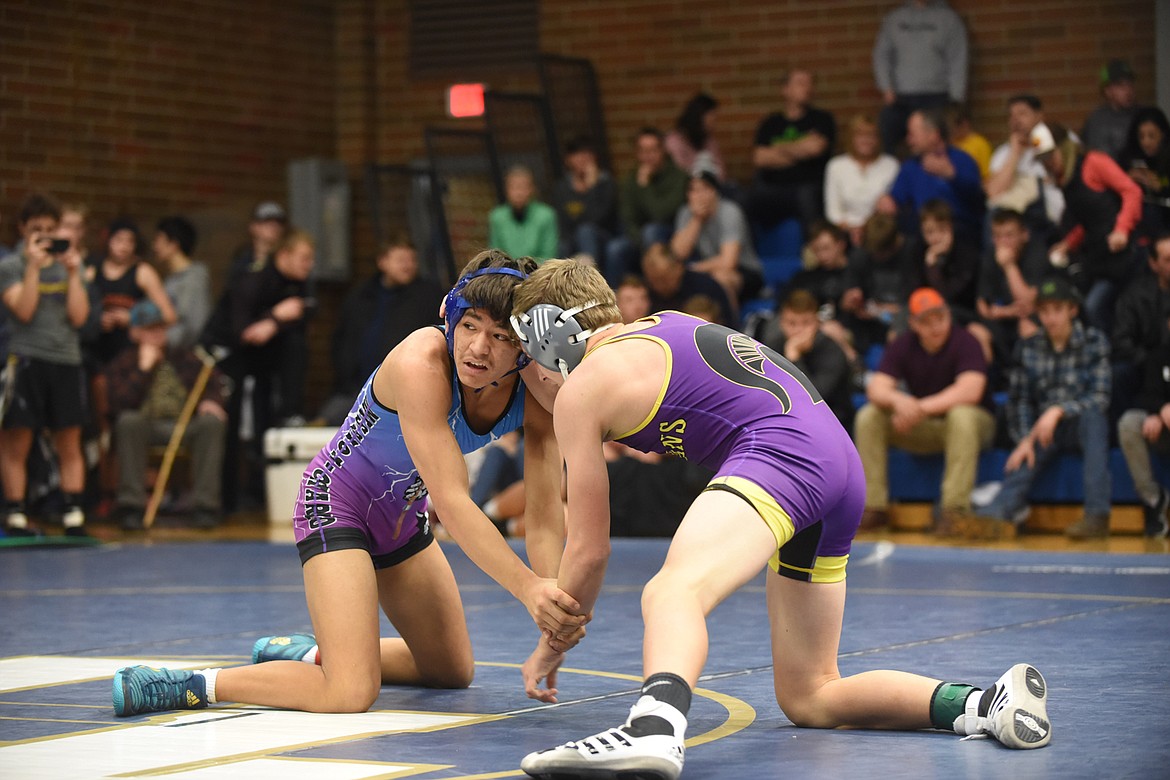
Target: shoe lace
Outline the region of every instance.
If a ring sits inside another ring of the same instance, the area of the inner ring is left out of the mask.
[[[183,701],[183,694],[186,689],[186,678],[184,673],[160,670],[153,676],[137,686],[145,704],[155,709],[172,709],[178,703]]]
[[[616,750],[622,747],[627,748],[631,747],[632,743],[629,736],[622,732],[620,728],[613,728],[572,742],[566,743],[565,747],[575,749],[584,754],[595,755]]]

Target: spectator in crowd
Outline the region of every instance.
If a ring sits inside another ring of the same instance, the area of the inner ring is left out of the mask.
[[[1138,388],[1135,396],[1121,407],[1125,410],[1118,423],[1119,442],[1145,513],[1145,533],[1150,536],[1166,537],[1170,528],[1170,491],[1155,481],[1151,467],[1151,452],[1170,453],[1170,232],[1163,232],[1151,244],[1149,265],[1153,275],[1153,281],[1147,276],[1134,281],[1119,299],[1113,342],[1113,360],[1130,363],[1135,370],[1126,373],[1127,381],[1118,382],[1116,371],[1113,385],[1115,395],[1131,383]]]
[[[719,324],[722,313],[717,302],[707,295],[697,294],[687,299],[681,308],[682,312],[711,323]]]
[[[1132,407],[1150,356],[1161,347],[1167,319],[1170,315],[1170,232],[1158,235],[1149,247],[1148,266],[1150,273],[1139,273],[1119,296],[1115,311],[1114,329],[1111,338],[1111,361],[1113,365],[1113,405],[1111,411],[1113,419]]]
[[[947,130],[941,111],[932,109],[912,112],[908,121],[907,142],[913,157],[904,160],[889,193],[878,201],[878,210],[899,216],[902,229],[908,236],[918,235],[918,213],[927,202],[940,198],[950,204],[956,233],[965,241],[980,247],[985,198],[979,168],[971,157],[948,142]]]
[[[903,281],[913,257],[911,245],[899,231],[896,220],[892,215],[876,213],[866,221],[862,233],[862,243],[855,253],[846,289],[841,298],[839,317],[852,334],[855,347],[861,353],[876,345],[884,345],[890,335],[905,330],[905,306],[907,297]]]
[[[167,346],[177,349],[190,349],[196,344],[211,312],[212,301],[210,272],[206,264],[191,259],[197,240],[197,230],[186,217],[176,215],[165,217],[158,222],[152,244],[153,254],[165,273],[164,288],[175,308],[176,320],[167,331]]]
[[[734,201],[720,196],[718,180],[713,172],[702,170],[691,176],[686,203],[678,212],[670,247],[675,257],[685,262],[693,270],[708,274],[721,285],[734,305],[754,297],[763,285],[763,268],[754,248],[750,231],[742,210]]]
[[[847,151],[830,159],[825,169],[824,206],[826,218],[847,233],[853,246],[861,246],[864,223],[873,215],[878,199],[885,194],[896,177],[899,169],[898,161],[890,155],[881,152],[876,124],[871,117],[857,113],[849,122],[847,132]]]
[[[966,29],[959,15],[943,0],[908,0],[883,17],[872,54],[874,77],[884,103],[879,119],[883,150],[894,155],[907,132],[907,119],[914,110],[943,108],[950,101],[961,103],[967,98],[968,42]]]
[[[304,386],[307,369],[306,320],[314,308],[306,285],[314,263],[314,241],[309,234],[296,230],[288,232],[270,262],[257,271],[247,273],[226,289],[218,301],[201,340],[213,353],[227,352],[221,366],[234,388],[228,400],[228,423],[223,476],[223,509],[229,512],[247,504],[263,505],[263,437],[267,429],[278,423],[287,424],[304,415]],[[253,382],[250,402],[252,438],[246,451],[241,450],[239,434],[245,384],[250,376]],[[240,456],[244,457],[247,477],[240,481]]]
[[[689,175],[675,165],[665,152],[662,134],[654,127],[643,127],[635,138],[636,166],[623,180],[619,196],[619,214],[625,234],[614,239],[607,248],[604,274],[611,287],[616,286],[625,275],[636,269],[637,259],[655,243],[669,243],[676,214],[685,202]]]
[[[61,217],[58,229],[71,240],[72,246],[81,254],[83,268],[93,264],[88,247],[88,227],[89,209],[88,205],[78,202],[66,202],[61,205]]]
[[[1107,537],[1111,502],[1111,479],[1108,461],[1109,445],[1109,425],[1107,417],[1111,382],[1108,341],[1102,333],[1077,321],[1080,293],[1067,278],[1054,276],[1041,283],[1036,300],[1042,332],[1020,343],[1020,365],[1012,369],[1007,414],[1010,435],[1016,444],[1005,464],[1005,479],[996,497],[967,520],[962,532],[969,538],[1010,538],[1016,534],[1016,518],[1022,516],[1034,478],[1059,451],[1078,448],[1083,457],[1084,515],[1065,532],[1071,538]]]
[[[1140,231],[1145,238],[1153,237],[1170,228],[1170,123],[1163,111],[1155,106],[1138,110],[1130,127],[1126,144],[1120,156],[1120,165],[1142,189],[1144,195],[1143,212]]]
[[[823,333],[818,315],[819,304],[816,298],[807,290],[795,289],[781,304],[778,317],[771,318],[764,326],[760,341],[773,349],[797,366],[812,382],[847,431],[853,431],[854,408],[852,400],[853,374],[849,359],[836,341]]]
[[[969,327],[979,340],[995,374],[1010,366],[1017,341],[1037,334],[1038,326],[1033,318],[1036,290],[1041,280],[1054,272],[1047,259],[1047,251],[1041,242],[1032,240],[1023,215],[1015,211],[1000,208],[992,213],[991,222],[992,245],[985,253],[980,267],[976,298],[978,321]],[[1006,372],[1001,378],[1006,382]]]
[[[921,287],[930,287],[937,290],[947,303],[952,315],[964,327],[975,318],[976,285],[980,266],[980,253],[972,244],[956,233],[950,205],[944,200],[938,199],[926,202],[920,210],[920,228],[922,239],[916,250],[905,281],[908,292]]]
[[[1058,267],[1066,267],[1073,259],[1079,272],[1078,285],[1085,291],[1084,314],[1089,324],[1107,334],[1111,333],[1113,308],[1118,292],[1133,270],[1131,236],[1141,217],[1141,189],[1107,154],[1097,151],[1084,152],[1061,125],[1039,125],[1033,130],[1034,148],[1050,176],[1062,187],[1066,202],[1065,226],[1072,226],[1050,250],[1051,262]]]
[[[646,316],[651,313],[650,293],[644,280],[639,275],[629,274],[621,282],[615,290],[616,302],[624,324],[629,323]]]
[[[138,257],[139,235],[136,223],[120,217],[109,224],[106,256],[89,269],[88,284],[92,303],[97,310],[93,315],[94,325],[85,329],[83,344],[89,376],[90,403],[98,429],[100,489],[107,494],[114,489],[116,481],[116,465],[110,445],[109,415],[106,368],[118,355],[134,346],[130,336],[130,310],[138,301],[149,300],[157,307],[168,324],[176,323],[177,315],[159,274],[155,268]]]
[[[147,503],[146,472],[151,446],[167,445],[189,394],[193,392],[204,364],[190,347],[173,345],[160,313],[151,301],[138,302],[132,312],[132,339],[138,348],[124,351],[108,367],[110,412],[119,467],[116,515],[124,531],[144,528],[144,509]],[[190,453],[192,481],[192,524],[198,528],[212,528],[219,522],[221,478],[227,416],[225,405],[228,392],[223,375],[214,368],[181,440]]]
[[[822,220],[814,223],[809,229],[805,251],[813,264],[794,275],[778,293],[777,300],[778,308],[797,290],[807,290],[817,303],[817,313],[824,334],[835,341],[845,353],[851,363],[857,360],[857,353],[850,333],[838,318],[842,299],[854,278],[851,272],[847,236],[839,227]]]
[[[596,149],[591,140],[585,137],[579,137],[567,143],[564,158],[566,174],[554,187],[553,204],[557,214],[559,240],[558,257],[586,255],[600,268],[606,268],[605,249],[617,229],[617,186],[610,173],[599,168]]]
[[[685,263],[673,256],[665,244],[657,243],[650,246],[642,259],[642,273],[649,294],[651,311],[680,310],[692,296],[703,294],[718,302],[721,312],[720,324],[731,325],[734,321],[732,307],[722,286],[709,275],[688,268]]]
[[[970,109],[963,103],[951,103],[946,112],[946,120],[952,142],[955,147],[965,152],[974,159],[980,171],[981,176],[985,182],[989,175],[989,169],[992,150],[989,142],[986,137],[974,129]]]
[[[1136,103],[1135,74],[1129,63],[1122,59],[1111,59],[1100,70],[1100,85],[1103,103],[1087,117],[1082,130],[1081,137],[1086,149],[1102,152],[1118,161],[1124,148],[1131,124],[1139,108]]]
[[[1032,94],[1017,94],[1008,99],[1009,139],[997,147],[992,155],[985,187],[989,206],[994,209],[1008,209],[1024,214],[1031,232],[1042,241],[1061,223],[1065,205],[1063,193],[1059,186],[1050,180],[1046,169],[1037,157],[1032,141],[1032,134],[1035,127],[1045,121],[1041,100]]]
[[[910,329],[889,344],[867,386],[867,403],[856,413],[855,438],[865,472],[867,486],[862,528],[873,529],[889,524],[888,448],[891,444],[916,453],[944,453],[944,470],[941,491],[941,512],[936,530],[942,536],[962,531],[971,513],[970,495],[975,483],[979,453],[993,442],[995,419],[984,403],[987,383],[987,363],[976,339],[964,329],[955,327],[944,298],[933,288],[920,288],[911,295],[908,308]]]
[[[393,237],[378,254],[375,273],[355,286],[345,297],[332,338],[333,380],[331,394],[322,406],[318,416],[329,426],[341,426],[364,382],[390,350],[413,331],[430,324],[440,324],[435,302],[441,300],[445,291],[433,280],[420,277],[417,253],[408,235],[402,233]]]
[[[699,92],[688,101],[673,128],[664,139],[665,148],[676,166],[685,172],[692,173],[699,169],[712,171],[721,184],[726,178],[726,170],[719,146],[714,134],[717,118],[718,101],[707,93]]]
[[[110,223],[108,230],[107,254],[93,269],[93,276],[88,282],[94,288],[101,307],[100,320],[100,333],[88,348],[96,359],[99,368],[103,368],[124,350],[132,346],[129,334],[131,307],[140,300],[150,299],[159,310],[168,325],[174,324],[177,318],[173,304],[166,292],[161,278],[153,266],[138,257],[139,233],[136,224],[126,218],[119,218]]]
[[[556,212],[548,205],[536,199],[537,193],[535,178],[531,170],[524,165],[514,165],[505,174],[505,202],[492,209],[489,215],[489,246],[503,251],[515,257],[530,257],[542,261],[556,256],[559,240]]]
[[[0,296],[7,314],[8,344],[4,383],[10,390],[0,428],[0,477],[3,481],[5,529],[9,536],[32,536],[35,532],[29,523],[26,503],[28,484],[27,461],[35,437],[40,430],[48,428],[58,461],[64,504],[63,525],[66,535],[85,536],[82,497],[86,472],[81,446],[81,428],[85,415],[85,384],[78,331],[88,319],[89,305],[79,251],[59,229],[60,208],[54,200],[36,193],[26,199],[19,214],[18,226],[22,241],[21,250],[0,260]],[[63,238],[64,247],[53,245],[53,238]]]
[[[830,113],[811,105],[814,89],[814,75],[808,70],[798,68],[787,72],[781,79],[782,109],[763,118],[756,132],[753,155],[755,175],[744,209],[752,223],[767,228],[789,218],[797,218],[806,227],[823,216],[825,169],[836,144],[836,122]]]
[[[249,240],[237,248],[233,253],[229,262],[229,271],[226,286],[230,287],[241,275],[251,271],[260,271],[271,259],[273,254],[284,238],[288,228],[288,220],[285,208],[275,201],[264,201],[255,206],[248,228]]]

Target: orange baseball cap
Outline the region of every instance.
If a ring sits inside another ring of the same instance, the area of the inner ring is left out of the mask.
[[[927,311],[947,307],[946,302],[936,289],[928,287],[922,287],[914,291],[911,295],[909,301],[909,311],[911,316],[917,316]]]

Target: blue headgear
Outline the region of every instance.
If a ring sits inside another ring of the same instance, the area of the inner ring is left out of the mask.
[[[516,269],[501,267],[488,267],[471,272],[461,277],[445,297],[445,332],[449,353],[453,355],[454,349],[454,335],[456,326],[468,309],[473,308],[472,304],[463,297],[462,292],[470,281],[481,276],[492,274],[498,274],[514,276],[521,280],[527,278],[524,273]],[[517,368],[521,369],[528,364],[529,360],[522,350],[518,362]]]
[[[566,380],[569,373],[579,365],[586,353],[586,341],[591,336],[618,324],[610,323],[587,331],[573,316],[587,309],[600,305],[600,301],[590,301],[566,310],[551,304],[538,304],[519,316],[514,315],[509,319],[520,341],[523,352],[540,365],[552,371],[559,371]]]

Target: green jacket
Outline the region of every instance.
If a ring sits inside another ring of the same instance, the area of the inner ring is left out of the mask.
[[[623,180],[619,202],[620,217],[628,236],[636,243],[640,242],[641,229],[645,224],[655,223],[674,224],[676,213],[685,202],[689,178],[686,172],[677,167],[671,160],[667,159],[661,169],[653,176],[645,187],[638,185],[635,171],[631,171]]]
[[[528,204],[523,222],[517,222],[509,204],[502,204],[492,209],[489,215],[489,246],[506,252],[514,258],[529,256],[539,261],[556,257],[559,239],[556,213],[551,207],[538,201],[533,201]]]

